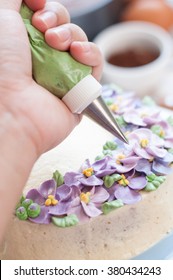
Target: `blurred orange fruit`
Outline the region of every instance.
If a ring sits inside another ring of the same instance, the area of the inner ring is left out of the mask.
[[[130,21],[134,20],[145,21],[157,24],[167,30],[169,30],[173,24],[173,7],[165,1],[163,0],[137,0],[135,1],[131,1],[127,6],[125,9],[122,14],[122,20],[125,21]]]

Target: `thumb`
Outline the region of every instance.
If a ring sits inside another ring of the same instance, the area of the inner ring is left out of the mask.
[[[23,0],[11,0],[9,1],[5,0],[1,0],[0,3],[0,9],[10,9],[14,10],[19,11],[22,1]]]
[[[11,1],[5,0],[0,0],[0,9],[9,9],[17,11],[21,10],[20,9],[20,5],[21,7],[22,0],[9,0]],[[46,2],[46,0],[35,0],[37,1],[29,0],[24,0],[26,1],[22,1],[26,3],[28,7],[32,9],[34,11],[40,9],[42,9],[44,6]]]

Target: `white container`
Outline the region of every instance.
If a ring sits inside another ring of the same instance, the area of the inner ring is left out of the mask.
[[[125,22],[117,24],[105,29],[105,30],[98,34],[94,41],[102,51],[104,59],[104,66],[102,80],[103,83],[115,83],[121,87],[126,90],[130,90],[135,91],[136,94],[140,96],[148,95],[150,94],[154,96],[157,89],[158,84],[164,75],[165,71],[168,66],[173,54],[173,41],[169,33],[168,33],[163,29],[156,25],[151,23],[136,21],[131,22]],[[154,48],[159,51],[159,57],[152,62],[142,66],[134,67],[129,68],[116,66],[108,63],[108,58],[113,54],[133,48],[136,49],[137,47],[140,48],[146,47],[147,48]]]

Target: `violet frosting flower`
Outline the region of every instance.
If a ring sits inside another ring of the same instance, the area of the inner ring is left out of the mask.
[[[69,187],[65,185],[63,185],[57,188],[56,183],[54,179],[50,179],[42,183],[38,189],[32,189],[27,193],[26,198],[32,199],[33,201],[41,206],[41,211],[40,215],[36,218],[30,218],[33,222],[38,223],[43,223],[45,224],[50,223],[51,217],[51,215],[65,215],[67,212],[71,199],[73,190]]]
[[[122,148],[118,148],[118,149],[112,152],[112,156],[109,158],[108,165],[118,173],[120,174],[128,172],[135,168],[140,158],[140,157],[135,155],[131,147],[129,146],[127,146],[125,150],[124,145]]]
[[[150,115],[148,115],[144,116],[143,120],[147,125],[149,127],[153,125],[158,123],[158,122],[162,121],[162,118],[160,114],[160,111],[157,110],[157,111]],[[150,108],[149,109],[150,111]]]
[[[89,160],[86,160],[82,166],[81,167],[81,172],[67,172],[64,177],[64,181],[67,186],[79,186],[79,187],[83,185],[88,186],[99,186],[103,185],[103,180],[101,179],[100,178],[107,175],[112,174],[115,170],[108,165],[108,157],[105,157],[104,159],[98,160],[92,164],[91,165]]]
[[[160,175],[167,175],[171,173],[172,171],[171,163],[173,162],[173,154],[167,152],[165,156],[166,157],[160,158],[154,158],[154,159],[150,161],[146,159],[140,159],[137,164],[135,168],[136,171],[143,173],[147,175],[154,173],[159,176]]]
[[[108,191],[110,195],[109,201],[114,200],[114,198],[119,199],[121,199],[124,204],[132,204],[137,202],[141,200],[141,194],[138,192],[143,189],[144,189],[147,184],[147,180],[145,176],[135,177],[131,176],[127,177],[123,174],[121,175],[123,179],[120,179],[118,183],[115,183],[112,187],[108,189]]]
[[[145,159],[147,159],[152,160],[154,156],[155,157],[164,158],[162,157],[166,156],[167,151],[163,148],[164,146],[164,140],[162,139],[158,136],[154,134],[151,130],[144,128],[140,128],[136,130],[135,130],[131,133],[128,136],[129,143],[133,150],[135,154]]]
[[[128,108],[134,109],[138,103],[138,101],[135,97],[133,92],[123,92],[123,94],[116,91],[116,90],[108,88],[105,86],[104,85],[102,95],[106,103],[108,103],[108,105],[113,114],[117,114],[119,115],[124,113],[125,111],[126,113],[127,108],[130,109]]]
[[[105,202],[109,197],[109,193],[102,187],[97,187],[93,186],[95,187],[85,189],[85,188],[82,189],[77,197],[72,200],[71,205],[68,211],[68,214],[75,214],[81,222],[84,222],[89,220],[89,218],[98,216],[98,215],[102,214],[102,211],[100,210],[101,206],[101,204]]]
[[[148,125],[143,121],[142,113],[141,115],[141,109],[130,109],[132,110],[127,110],[123,115],[123,117],[126,123],[135,124],[133,125],[144,127]]]
[[[164,120],[159,121],[156,125],[155,123],[151,128],[153,132],[157,134],[157,135],[163,139],[164,139],[164,147],[167,148],[172,148],[173,146],[173,128],[169,123]]]

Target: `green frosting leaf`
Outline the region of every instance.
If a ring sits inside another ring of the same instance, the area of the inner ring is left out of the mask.
[[[95,161],[103,159],[105,156],[103,155],[98,155],[95,159]]]
[[[148,182],[144,190],[149,192],[150,191],[155,191],[156,189],[156,188],[153,183]]]
[[[146,178],[148,182],[152,182],[155,178],[157,176],[153,173],[152,173],[148,175],[147,174]]]
[[[103,155],[106,156],[112,156],[112,152],[109,150],[103,150]]]
[[[168,151],[169,153],[173,154],[173,148],[169,148]]]
[[[154,100],[149,96],[145,96],[142,100],[142,103],[147,106],[155,106],[156,104]]]
[[[16,212],[15,213],[17,217],[21,220],[26,220],[28,217],[27,211],[25,207],[21,206],[17,209],[16,208]]]
[[[157,135],[161,138],[164,138],[165,134],[162,127],[159,125],[153,125],[151,128],[152,132]]]
[[[52,217],[52,220],[53,224],[59,227],[63,227],[63,228],[72,226],[76,225],[79,221],[76,215],[75,214],[71,214],[71,215],[64,217],[61,218],[57,217]]]
[[[111,141],[107,141],[103,147],[103,150],[116,150],[117,146],[117,144],[115,142]]]
[[[169,116],[167,119],[168,123],[172,126],[173,126],[173,116]]]
[[[124,205],[122,201],[119,199],[109,202],[105,202],[102,206],[102,210],[104,214],[107,214],[114,210],[123,206]]]
[[[53,179],[56,181],[57,187],[62,185],[64,182],[64,178],[62,174],[57,170],[53,173]]]
[[[25,199],[26,198],[22,195],[19,202],[17,203],[16,208],[16,209],[20,207],[22,204],[22,203]]]
[[[69,52],[59,51],[51,47],[46,43],[44,39],[44,35],[31,24],[31,17],[33,12],[25,5],[23,4],[20,11],[25,25],[27,30],[30,43],[32,58],[32,64],[33,68],[32,70],[33,76],[37,83],[45,88],[58,97],[63,98],[65,94],[75,86],[81,80],[88,75],[92,73],[92,67],[82,64],[77,61],[71,56]]]
[[[124,119],[123,116],[116,116],[115,121],[116,119],[116,121],[120,127],[123,127],[127,124]]]
[[[109,106],[113,104],[115,102],[111,99],[110,99],[105,102],[107,106]]]
[[[118,174],[114,174],[112,175],[105,175],[107,176],[103,177],[104,185],[108,188],[112,187],[112,186],[115,182],[120,180],[122,177],[122,176]]]
[[[159,186],[165,181],[166,177],[167,176],[158,176],[153,173],[151,174],[146,176],[146,178],[148,182],[144,190],[147,191],[154,191],[154,190],[158,189]]]

